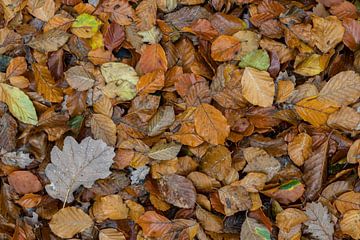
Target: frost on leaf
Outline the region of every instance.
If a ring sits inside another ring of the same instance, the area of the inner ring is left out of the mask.
[[[51,184],[46,185],[45,189],[50,196],[68,203],[74,201],[73,192],[82,185],[85,187],[90,188],[96,180],[105,178],[111,174],[109,169],[113,162],[113,157],[115,156],[114,149],[108,146],[101,140],[95,140],[89,137],[85,138],[79,145],[73,137],[66,137],[64,141],[64,146],[62,150],[55,146],[51,152],[51,163],[48,164],[45,170],[46,176],[50,179]]]

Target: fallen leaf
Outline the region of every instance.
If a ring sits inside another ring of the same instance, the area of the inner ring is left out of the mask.
[[[332,54],[331,52],[328,54],[321,55],[317,54],[313,54],[302,56],[304,55],[298,55],[295,60],[295,73],[305,76],[313,76],[319,74],[324,71],[328,64],[330,60]]]
[[[339,110],[329,115],[329,117],[327,121],[327,125],[335,129],[340,129],[345,131],[349,131],[356,130],[360,129],[360,113],[356,112],[353,108],[347,107],[343,107]]]
[[[131,5],[130,5],[128,1],[124,0],[117,1],[111,0],[106,0],[101,4],[104,8],[104,12],[109,13],[111,13],[111,17],[117,24],[122,25],[130,25],[133,21],[135,17],[135,12]]]
[[[265,71],[269,68],[270,64],[270,58],[268,54],[265,50],[256,49],[249,52],[242,57],[241,56],[241,60],[238,66],[242,68],[251,67],[261,71]]]
[[[246,100],[247,100],[254,105],[258,105],[262,107],[271,107],[274,99],[275,91],[275,86],[273,80],[270,76],[268,72],[264,71],[260,71],[256,69],[250,67],[246,67],[241,80],[242,89],[242,93]]]
[[[141,56],[136,66],[136,71],[141,75],[152,72],[156,70],[163,70],[165,73],[168,67],[168,62],[164,50],[160,44],[150,44],[152,45],[147,45],[143,51]]]
[[[84,91],[89,89],[94,86],[95,80],[94,78],[84,67],[80,66],[75,66],[68,69],[65,73],[64,72],[66,81],[68,82],[71,87],[79,91]]]
[[[227,123],[227,119],[223,116],[221,112],[214,107],[208,104],[204,103],[199,105],[196,109],[194,114],[195,122],[195,129],[198,134],[206,141],[214,145],[219,144],[224,144],[226,139],[230,132],[230,127]]]
[[[244,187],[239,185],[237,186],[228,185],[230,186],[225,186],[221,188],[218,190],[219,198],[221,202],[224,206],[225,215],[228,216],[234,215],[236,213],[240,211],[244,211],[250,209],[252,205],[252,202],[249,195],[247,191]]]
[[[62,152],[58,147],[54,147],[51,152],[51,158],[52,162],[47,165],[45,172],[51,183],[45,186],[45,188],[49,195],[65,202],[72,202],[74,198],[73,193],[76,189],[82,185],[85,187],[90,188],[97,179],[104,178],[110,174],[109,168],[113,162],[113,158],[115,154],[112,147],[108,147],[102,140],[94,140],[90,137],[86,138],[79,144],[71,137],[66,137],[64,141],[64,146]],[[66,164],[64,169],[63,164]]]
[[[294,179],[286,182],[281,185],[277,187],[266,190],[261,192],[265,195],[275,199],[279,202],[283,204],[287,205],[296,201],[301,198],[305,191],[305,188],[303,183],[298,180]]]
[[[28,9],[31,14],[37,18],[38,18],[43,21],[46,22],[52,17],[53,17],[56,11],[56,5],[54,0],[47,0],[41,1],[35,0],[31,0],[27,2]]]
[[[49,224],[51,231],[61,238],[72,238],[76,234],[83,231],[87,228],[91,227],[93,224],[93,222],[89,216],[80,209],[75,207],[67,207],[60,210],[54,214]]]
[[[292,161],[298,166],[302,166],[306,160],[307,160],[310,155],[312,151],[312,139],[308,134],[304,133],[301,133],[294,137],[294,138],[288,145],[288,153]]]
[[[147,94],[154,93],[159,90],[161,90],[164,86],[165,80],[165,76],[163,71],[161,70],[157,70],[152,72],[151,72],[141,76],[136,86],[136,87],[138,94]]]
[[[148,136],[154,136],[158,135],[162,133],[168,128],[172,125],[175,120],[175,115],[173,107],[169,106],[164,106],[159,108],[155,115],[150,119],[148,126]]]
[[[181,145],[174,142],[170,142],[170,143],[161,144],[157,144],[153,147],[150,150],[148,154],[149,157],[156,160],[169,160],[175,158],[179,152],[181,148]]]
[[[308,217],[308,220],[304,224],[308,227],[307,228],[306,232],[310,233],[313,237],[320,239],[328,240],[332,240],[333,238],[334,229],[334,225],[331,221],[331,217],[329,213],[328,214],[328,209],[325,207],[320,203],[317,203],[313,202],[311,203],[307,203],[305,207],[305,212]]]
[[[116,143],[116,126],[115,124],[111,118],[105,115],[99,114],[93,114],[90,122],[91,130],[92,133],[94,137],[94,139],[100,139],[110,146],[114,146]]]
[[[334,204],[334,205],[338,211],[342,214],[345,214],[347,211],[352,210],[360,210],[360,193],[358,193],[353,191],[349,191],[340,195],[340,196],[335,199]]]
[[[56,51],[65,44],[68,40],[70,36],[69,34],[62,30],[55,28],[53,29],[48,31],[37,36],[31,40],[28,44],[31,48],[35,49],[38,51],[45,53]]]
[[[33,208],[39,205],[39,204],[42,200],[42,196],[37,194],[29,193],[23,196],[18,200],[15,202],[24,208]]]
[[[360,160],[360,139],[359,139],[354,142],[353,143],[350,148],[347,154],[347,162],[354,164],[358,163]]]
[[[128,209],[120,195],[109,195],[102,197],[95,201],[91,212],[95,218],[97,222],[101,222],[107,219],[115,220],[126,219],[128,216],[129,209]]]
[[[38,192],[43,189],[42,185],[36,175],[35,175],[29,171],[13,171],[8,177],[8,181],[10,185],[14,188],[17,193],[22,194],[33,193]]]
[[[106,229],[101,229],[99,233],[99,240],[126,240],[125,234],[113,228],[104,228]]]
[[[271,234],[267,228],[256,220],[254,218],[246,217],[246,218],[243,224],[242,223],[240,238],[243,239],[263,240],[270,240],[271,238]]]
[[[360,239],[360,234],[358,230],[359,229],[360,215],[360,210],[350,210],[344,214],[342,219],[340,221],[340,228],[343,233],[349,235],[354,239]]]
[[[7,104],[12,115],[22,122],[25,123],[29,124],[36,125],[38,120],[36,112],[33,104],[27,95],[19,89],[15,87],[8,85],[4,83],[0,83],[0,100],[6,103]]]
[[[205,210],[198,206],[197,206],[195,211],[196,217],[200,224],[204,229],[204,230],[214,232],[220,233],[222,232],[224,227],[222,218]]]
[[[122,44],[125,39],[125,32],[123,27],[115,22],[112,22],[111,24],[107,26],[104,32],[104,44],[108,50],[112,51],[113,50],[117,48]]]
[[[298,225],[307,221],[308,220],[308,216],[302,211],[298,209],[294,208],[288,208],[276,215],[276,223],[278,227],[282,230],[286,232],[288,232],[294,227]]]
[[[167,234],[170,230],[172,226],[170,220],[154,211],[146,211],[137,221],[138,225],[139,224],[143,231],[145,236],[152,237],[163,237],[167,235]]]
[[[220,181],[223,181],[226,177],[231,167],[231,153],[226,147],[219,145],[210,148],[209,149],[206,153],[202,159],[200,163],[200,169],[205,173],[211,177],[215,178]]]
[[[241,46],[240,42],[237,38],[230,36],[225,35],[221,35],[215,39],[211,46],[211,57],[216,61],[227,61],[234,60],[235,58],[238,54],[241,48]]]
[[[11,60],[6,70],[6,78],[9,79],[12,77],[18,76],[23,74],[26,72],[27,68],[27,63],[25,58],[23,57],[16,57]]]
[[[83,13],[76,17],[76,18],[74,22],[72,23],[71,30],[76,36],[83,38],[90,38],[94,36],[98,30],[101,24],[102,24],[101,21],[96,18],[96,17],[86,13]]]

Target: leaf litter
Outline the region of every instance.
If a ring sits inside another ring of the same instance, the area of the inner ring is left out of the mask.
[[[0,239],[101,239],[181,239],[185,240],[282,239],[360,239],[360,172],[360,44],[359,1],[335,0],[313,0],[299,1],[265,0],[210,1],[196,0],[126,0],[82,1],[78,0],[0,1]]]

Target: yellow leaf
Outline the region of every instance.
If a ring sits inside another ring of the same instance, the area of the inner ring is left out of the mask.
[[[33,104],[27,95],[19,89],[15,87],[8,85],[4,83],[0,83],[0,101],[4,102],[8,105],[9,109],[13,116],[14,116],[19,120],[24,123],[35,125],[37,124],[38,120],[36,112]]]
[[[96,201],[95,202],[92,208],[92,213],[95,217],[96,221],[101,222],[107,219],[115,220],[126,219],[128,216],[128,211],[129,211],[127,207],[123,201],[120,195],[109,195],[100,198]]]
[[[325,70],[332,54],[331,53],[329,54],[320,55],[316,54],[311,54],[310,56],[306,56],[298,55],[295,60],[294,67],[295,65],[295,72],[301,75],[306,76],[313,76],[318,74]]]
[[[292,81],[288,80],[279,80],[278,82],[277,89],[276,102],[279,103],[285,102],[292,94],[294,90],[295,86],[295,85]]]
[[[215,145],[220,144],[224,144],[226,139],[230,132],[230,127],[227,122],[227,119],[223,116],[221,112],[211,105],[204,103],[199,105],[195,111],[194,115],[195,121],[195,128],[197,133],[205,140],[210,143]]]
[[[246,100],[247,100],[254,105],[258,105],[262,107],[268,107],[272,106],[273,101],[275,93],[275,86],[273,80],[270,76],[268,72],[255,69],[250,67],[246,67],[241,80],[242,88],[242,93]]]
[[[113,228],[104,228],[106,229],[101,229],[99,233],[99,240],[126,240],[126,239],[125,235],[121,232]]]
[[[77,16],[77,17],[73,23],[71,29],[72,33],[81,38],[90,38],[94,36],[99,29],[99,28],[102,23],[101,21],[96,18],[96,17],[86,13],[84,13]]]
[[[104,45],[103,36],[101,32],[96,32],[89,41],[89,43],[93,51],[95,49],[104,47]]]
[[[85,214],[81,209],[74,207],[67,207],[60,210],[54,214],[49,224],[50,228],[54,234],[62,238],[72,238],[76,234],[92,226],[93,222],[89,215]]]
[[[296,104],[295,108],[298,115],[304,120],[308,122],[317,127],[318,127],[325,124],[330,114],[334,112],[339,108],[331,103],[329,103],[316,97],[309,97],[302,100]]]

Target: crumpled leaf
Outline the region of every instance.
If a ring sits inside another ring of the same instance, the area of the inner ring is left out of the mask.
[[[76,189],[82,185],[85,187],[90,188],[96,180],[109,176],[111,172],[108,170],[113,162],[113,158],[115,155],[113,148],[108,146],[101,140],[94,140],[89,137],[85,138],[79,145],[75,140],[75,139],[69,136],[65,138],[62,152],[56,145],[51,152],[51,162],[46,166],[45,173],[51,183],[45,186],[45,188],[49,195],[64,202],[72,202],[74,198],[73,193]]]
[[[309,219],[304,224],[308,227],[305,231],[309,233],[314,237],[318,239],[328,240],[332,240],[333,239],[334,229],[334,225],[331,221],[331,217],[329,213],[328,214],[328,209],[325,207],[320,203],[317,203],[313,202],[311,203],[307,203],[305,207],[305,212]]]
[[[118,96],[121,100],[126,101],[133,99],[136,95],[136,85],[139,79],[138,75],[132,67],[128,65],[123,63],[113,62],[102,64],[101,68],[101,72],[107,84],[104,89],[104,93],[111,98]]]
[[[258,105],[262,107],[271,107],[274,99],[275,91],[275,87],[274,82],[269,73],[265,71],[261,71],[250,67],[246,67],[241,80],[242,89],[242,93],[246,100],[247,100],[254,105]]]
[[[243,224],[242,223],[240,238],[243,239],[262,240],[271,240],[271,234],[267,228],[256,220],[254,218],[246,217],[246,218]]]
[[[250,67],[254,68],[258,70],[265,71],[269,68],[270,64],[270,58],[268,54],[265,50],[257,49],[255,50],[253,50],[242,57],[241,56],[241,60],[239,64],[239,67],[243,68]]]
[[[4,83],[0,83],[0,100],[7,104],[12,115],[22,122],[29,124],[36,125],[38,120],[36,112],[33,104],[29,98],[24,92],[17,88]]]
[[[76,234],[83,231],[87,228],[91,227],[93,224],[93,222],[89,215],[85,214],[81,209],[74,207],[67,207],[60,210],[52,216],[52,218],[49,224],[51,231],[61,238],[72,238]]]
[[[198,134],[206,141],[210,143],[215,145],[220,144],[224,144],[226,139],[230,132],[230,127],[227,122],[227,119],[223,116],[221,112],[211,105],[205,103],[201,103],[196,109],[194,114],[195,122],[195,129]]]
[[[56,28],[48,31],[37,36],[31,40],[28,44],[30,47],[39,51],[45,53],[56,51],[65,44],[68,40],[70,36],[71,35],[67,33],[62,30]]]

